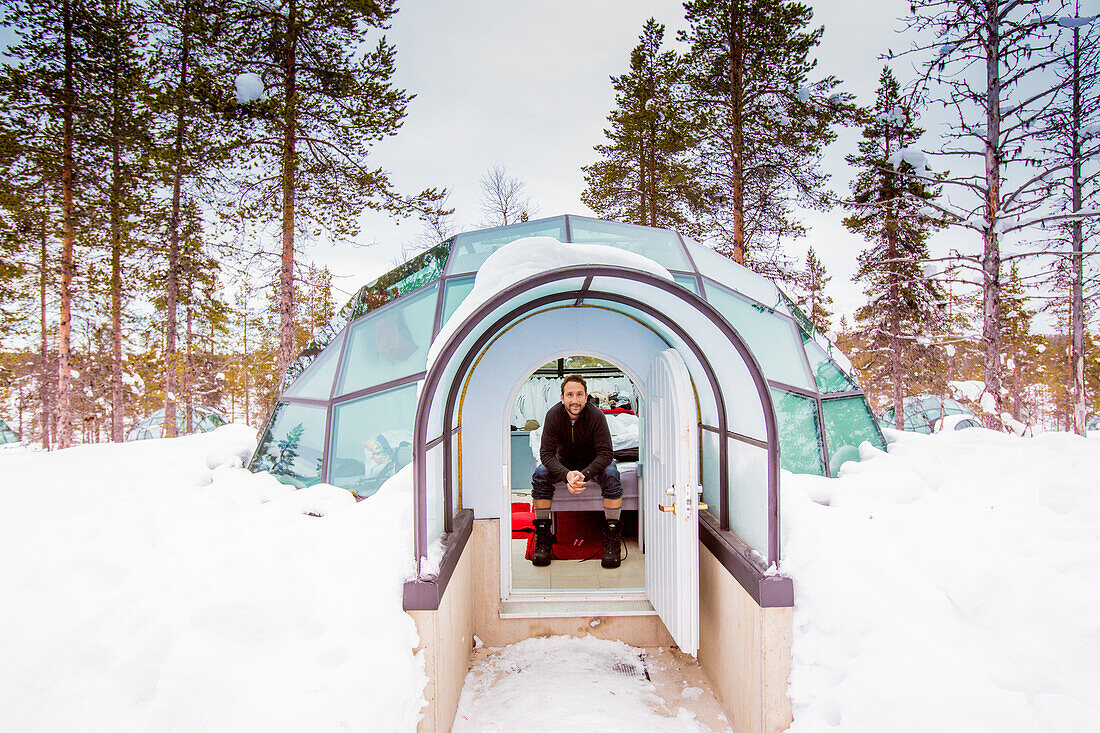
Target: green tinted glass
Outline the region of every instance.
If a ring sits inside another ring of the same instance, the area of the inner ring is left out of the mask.
[[[762,368],[766,378],[809,390],[814,389],[804,364],[801,340],[797,328],[791,319],[780,315],[768,308],[741,298],[725,287],[707,278],[705,285],[708,300],[729,322],[745,341]]]
[[[827,355],[820,345],[815,340],[811,339],[803,343],[817,385],[820,392],[825,393],[841,392],[859,389],[859,385],[852,379],[831,359]]]
[[[412,460],[412,431],[416,405],[416,384],[375,394],[349,402],[333,406],[333,432],[331,446],[332,455],[329,467],[329,483],[352,491],[359,496],[370,496],[386,481]]]
[[[449,240],[426,251],[376,279],[373,283],[360,290],[353,317],[357,318],[398,298],[437,280],[442,274],[453,240]]]
[[[249,467],[253,471],[267,471],[283,482],[300,488],[320,482],[325,431],[326,409],[321,407],[282,403],[277,403]]]
[[[608,221],[572,216],[570,220],[572,242],[606,245],[637,253],[655,261],[671,270],[689,270],[691,266],[677,234],[673,231]]]
[[[432,324],[435,316],[437,285],[432,285],[416,294],[373,313],[351,325],[339,379],[338,394],[345,394],[377,385],[417,373],[425,369],[427,352],[432,336]]]
[[[474,276],[460,278],[448,279],[445,284],[443,310],[441,326],[446,323],[458,307],[473,289],[475,280]]]
[[[859,461],[858,446],[864,441],[868,441],[879,448],[885,450],[885,442],[875,421],[862,396],[847,397],[823,400],[822,405],[825,427],[825,432],[829,448],[829,466],[831,475],[836,476],[841,465],[850,460]]]
[[[565,217],[520,223],[456,236],[449,265],[447,270],[448,274],[462,274],[476,271],[492,253],[501,247],[521,238],[537,236],[550,236],[562,242],[566,241]]]
[[[782,468],[795,473],[826,474],[815,399],[772,388],[771,392],[778,424],[781,461]]]

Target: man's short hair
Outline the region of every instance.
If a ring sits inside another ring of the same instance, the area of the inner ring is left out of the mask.
[[[584,389],[587,395],[587,387],[585,379],[580,374],[570,374],[564,378],[561,384],[561,392],[564,396],[565,386],[570,382],[578,382]]]

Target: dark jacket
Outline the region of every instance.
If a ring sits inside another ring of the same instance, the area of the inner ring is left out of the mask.
[[[565,481],[567,473],[572,470],[580,470],[584,475],[586,481],[599,474],[611,464],[613,458],[611,437],[605,417],[601,410],[589,403],[583,408],[576,421],[572,422],[563,404],[559,402],[549,409],[544,419],[540,450],[540,460],[555,481]]]

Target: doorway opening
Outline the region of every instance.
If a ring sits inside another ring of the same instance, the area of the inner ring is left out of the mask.
[[[505,454],[509,459],[508,511],[501,514],[511,518],[509,591],[517,596],[554,596],[628,599],[645,597],[645,568],[639,459],[643,395],[637,383],[618,365],[606,359],[589,355],[567,355],[539,367],[520,386],[511,405],[509,441]],[[530,561],[534,533],[531,477],[539,461],[542,426],[547,410],[561,401],[561,380],[568,374],[579,374],[585,378],[590,401],[596,401],[608,422],[615,460],[623,487],[621,565],[617,568],[602,568],[604,520],[603,501],[599,488],[591,486],[579,495],[556,496],[550,508],[555,541],[550,566],[536,567]]]

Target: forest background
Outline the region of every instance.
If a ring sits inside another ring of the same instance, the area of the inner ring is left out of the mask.
[[[1097,152],[1100,124],[1096,21],[1075,2],[920,1],[900,8],[897,48],[865,60],[882,68],[875,98],[856,99],[816,58],[823,31],[809,6],[793,2],[692,0],[669,34],[657,20],[637,17],[638,41],[611,81],[616,100],[582,176],[581,203],[602,217],[681,230],[778,282],[853,361],[876,412],[913,393],[952,394],[951,382],[970,382],[969,402],[991,427],[1077,430],[1100,405],[1100,354],[1092,337],[1097,284]],[[116,439],[155,409],[183,416],[186,431],[192,405],[216,406],[234,420],[262,425],[294,356],[309,345],[347,297],[329,269],[306,257],[310,241],[363,241],[363,211],[418,223],[392,264],[471,226],[494,226],[537,216],[540,205],[502,163],[481,172],[479,211],[456,211],[444,187],[399,190],[401,160],[377,160],[407,118],[414,92],[396,85],[397,52],[385,35],[397,9],[394,2],[252,2],[67,0],[9,3],[3,18],[8,44],[0,87],[0,417],[43,448]],[[853,269],[864,300],[849,313],[834,314],[830,280],[804,221],[821,211],[844,211],[844,225],[867,242]],[[850,181],[830,180],[822,165],[846,130],[858,131],[859,143],[839,152],[855,172]],[[933,254],[929,241],[947,235],[953,246]],[[497,92],[528,102],[530,89]]]

